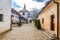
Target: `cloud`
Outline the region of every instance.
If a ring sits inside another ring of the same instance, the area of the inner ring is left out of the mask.
[[[12,3],[11,7],[17,10],[20,8],[21,8],[21,6],[15,3],[17,2],[13,1],[12,1],[11,5]]]
[[[36,8],[41,10],[45,5],[45,4],[47,0],[46,1],[44,0],[44,2],[37,2],[40,0],[35,1],[31,0],[12,0],[17,3],[15,4],[18,4],[20,6],[22,7],[20,9],[19,7],[20,11],[24,6],[25,3],[26,5],[27,10],[31,10],[32,8]],[[41,1],[42,1],[43,0],[41,0]]]
[[[44,0],[32,0],[35,1],[40,2],[44,2]]]
[[[47,2],[51,0],[34,0],[32,1],[43,2]]]

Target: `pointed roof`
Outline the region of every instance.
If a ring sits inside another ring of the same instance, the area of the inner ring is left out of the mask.
[[[11,13],[18,15],[19,15],[19,11],[18,13],[14,8],[11,8]]]
[[[26,5],[24,3],[24,8],[22,9],[26,10]]]
[[[25,3],[23,9],[18,12],[23,12],[27,11],[28,13],[28,10],[26,10],[26,5]]]

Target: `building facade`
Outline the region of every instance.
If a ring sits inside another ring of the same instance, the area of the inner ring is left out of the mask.
[[[59,26],[60,22],[60,0],[51,0],[48,5],[46,5],[40,13],[39,12],[38,19],[39,19],[41,24],[41,28],[47,31],[48,32],[54,31],[54,33],[58,36],[56,37],[60,38],[60,24]]]
[[[9,0],[0,0],[0,33],[2,33],[11,29],[11,1]]]
[[[12,17],[12,23],[19,23],[19,12],[18,12],[13,8],[11,9]]]
[[[23,17],[27,19],[29,18],[29,12],[30,11],[26,10],[26,6],[25,4],[23,9],[19,11],[19,14]]]
[[[21,16],[22,18],[23,16],[23,21],[27,22],[28,23],[29,22],[31,17],[30,18],[30,13],[27,9],[26,11],[26,6],[25,4],[23,9],[19,11],[19,13]]]

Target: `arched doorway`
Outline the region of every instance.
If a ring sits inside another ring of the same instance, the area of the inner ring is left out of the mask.
[[[55,21],[54,23],[55,15],[51,15],[51,30],[54,31],[55,27]]]

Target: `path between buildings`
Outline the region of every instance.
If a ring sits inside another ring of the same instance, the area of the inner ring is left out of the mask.
[[[49,40],[49,38],[40,30],[36,29],[36,28],[33,23],[28,23],[30,24],[23,24],[22,26],[18,27],[12,27],[12,30],[2,35],[0,35],[0,40]]]

